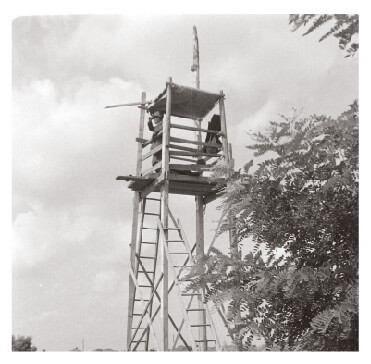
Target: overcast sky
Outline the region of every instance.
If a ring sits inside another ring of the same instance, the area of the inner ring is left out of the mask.
[[[130,237],[132,193],[123,182],[115,181],[116,175],[135,174],[135,154],[139,112],[137,108],[104,109],[105,105],[139,100],[143,89],[150,99],[162,91],[169,76],[178,83],[192,86],[192,26],[197,25],[200,45],[201,88],[213,92],[224,90],[229,137],[238,169],[251,158],[245,147],[248,143],[246,132],[264,128],[270,120],[279,120],[278,114],[289,114],[292,107],[302,111],[303,116],[315,113],[337,116],[358,96],[358,55],[347,59],[334,38],[318,43],[320,32],[304,37],[299,32],[291,33],[286,15],[173,16],[160,17],[90,16],[20,17],[13,21],[13,334],[31,335],[39,350],[68,350],[80,345],[84,337],[86,350],[108,347],[119,350],[124,348],[126,330],[128,271],[128,246]],[[192,197],[170,198],[177,214],[193,238],[194,216],[182,216],[182,211],[192,211],[194,205]],[[218,215],[213,204],[207,210],[205,237],[208,245]]]

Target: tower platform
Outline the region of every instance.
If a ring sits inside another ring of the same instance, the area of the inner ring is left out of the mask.
[[[177,173],[172,173],[170,172],[168,177],[169,181],[169,193],[172,194],[199,196],[203,197],[205,204],[215,199],[218,195],[222,193],[226,185],[226,180],[223,178],[214,179],[209,177],[185,175]],[[128,181],[129,183],[128,187],[133,191],[141,192],[147,195],[150,192],[160,192],[163,179],[161,173],[151,173],[151,174],[141,177],[129,175],[130,176],[118,176],[115,180],[121,180]]]

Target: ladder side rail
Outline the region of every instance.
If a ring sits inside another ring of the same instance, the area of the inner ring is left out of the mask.
[[[131,238],[130,247],[130,264],[133,270],[135,268],[135,264],[136,240],[136,236],[138,225],[138,216],[140,200],[140,192],[135,192],[133,199],[133,217]],[[128,313],[127,332],[127,350],[129,350],[129,343],[131,339],[131,331],[133,315],[135,290],[135,287],[129,277]],[[140,176],[142,168],[142,144],[138,142],[137,147],[137,157],[136,172],[136,176]],[[144,109],[141,109],[140,113],[139,130],[138,137],[143,138],[145,111]],[[142,91],[141,100],[142,104],[146,102],[146,93]]]
[[[170,263],[170,267],[172,268],[174,275],[175,286],[178,298],[181,305],[181,310],[184,318],[189,328],[189,331],[191,339],[192,349],[197,352],[197,347],[193,334],[190,322],[184,304],[183,300],[181,296],[180,284],[174,267],[172,263],[172,259],[169,253],[166,236],[160,220],[158,220],[158,224],[160,231],[160,237],[162,241],[165,253],[167,257],[168,262]]]
[[[170,314],[169,315],[169,321],[170,321],[177,332],[177,336],[172,348],[171,351],[174,351],[176,344],[179,338],[180,338],[188,350],[188,351],[192,351],[192,349],[188,344],[184,338],[181,334],[182,324],[178,327],[175,322],[172,318]],[[181,321],[184,322],[184,319]]]
[[[202,300],[205,308],[206,317],[207,316],[209,320],[211,325],[211,329],[214,335],[216,342],[217,351],[219,351],[221,347],[218,337],[215,325],[210,312],[209,308],[205,299],[205,296],[203,290],[200,290],[202,296]]]
[[[149,330],[150,328],[148,322],[146,327],[141,334],[139,341],[137,342],[132,351],[136,351],[137,347],[138,347],[140,342]],[[161,307],[161,305],[159,305],[156,309],[154,313],[151,317],[152,323],[159,312]]]
[[[156,238],[155,236],[156,241],[154,257],[153,267],[154,275],[154,279],[156,275],[157,262],[158,258],[159,244],[159,230],[156,230]],[[149,339],[150,334],[150,330],[148,330],[147,335],[146,347],[146,351],[148,351]],[[151,317],[152,316],[153,306],[153,301],[151,301],[149,309],[149,313]],[[153,286],[153,293],[156,292],[156,295],[160,302],[161,302],[161,298],[160,297],[157,293],[156,290],[157,290],[157,286],[155,289]],[[161,214],[161,198],[159,201],[159,206],[158,213]],[[163,273],[160,274],[163,276]]]
[[[168,204],[169,182],[169,149],[171,112],[172,90],[172,79],[169,77],[166,87],[166,116],[163,123],[162,154],[161,178],[163,178],[163,182],[161,188],[161,226],[168,227],[168,213],[167,208]],[[169,340],[168,336],[168,264],[167,255],[165,249],[167,237],[167,230],[162,243],[161,250],[161,268],[164,275],[163,280],[161,294],[161,313],[162,317],[161,328],[161,350],[168,351]]]
[[[139,342],[137,342],[133,349],[134,352],[139,345],[139,343],[142,339],[146,333],[149,329],[149,325],[147,325],[147,326],[143,331],[139,340]],[[152,320],[152,322],[160,310],[161,304],[160,302],[160,305],[156,308],[155,312],[152,317],[151,315]],[[174,287],[175,286],[175,282],[173,279],[173,281],[169,288],[168,293],[170,293]],[[188,262],[189,260],[189,258],[188,256],[183,264],[184,267]],[[195,243],[191,250],[192,252],[195,250],[196,246],[196,244]]]
[[[220,348],[220,344],[214,322],[213,322],[209,309],[205,300],[205,296],[203,290],[200,290],[202,296],[203,306],[204,304],[206,310],[206,314],[208,317],[210,321],[212,330],[214,334],[217,346],[218,347]],[[182,237],[187,250],[190,250],[190,247],[185,235],[185,233],[181,223],[179,219],[178,220],[178,226],[179,226]],[[193,258],[191,254],[190,257],[193,264]],[[222,215],[222,217],[219,222],[221,222],[223,217]],[[219,315],[221,314],[219,311]]]
[[[179,330],[173,344],[172,351],[174,350],[180,337],[181,337],[181,331],[185,322],[184,318],[183,318],[179,327]],[[194,296],[191,296],[191,297],[186,309],[188,310],[191,306]]]
[[[134,283],[143,307],[143,310],[145,307],[145,303],[143,298],[142,293],[139,286],[133,271],[130,267],[130,274],[132,279]],[[151,317],[150,317],[147,312],[145,316],[149,325],[152,330],[152,337],[153,335],[155,349],[158,349],[158,345],[157,340],[154,329],[153,329]]]
[[[143,311],[137,327],[135,330],[135,331],[132,336],[131,344],[134,339],[136,335],[139,330],[139,328],[142,323],[144,317],[147,312],[151,302],[153,302],[153,299],[156,291],[163,277],[163,274],[161,274],[155,286],[155,288],[150,297],[148,302],[147,302],[146,306]],[[150,312],[150,317],[152,317],[151,314]],[[141,337],[139,341],[143,338]]]
[[[137,279],[138,277],[139,260],[136,258],[141,255],[142,245],[142,235],[145,212],[146,204],[146,198],[142,199],[142,200],[140,216],[140,223],[137,230],[137,238],[136,243],[137,247],[135,254],[135,262],[136,262],[134,271],[136,276]]]

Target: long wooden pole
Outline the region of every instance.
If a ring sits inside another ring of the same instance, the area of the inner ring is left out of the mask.
[[[140,192],[135,192],[133,199],[133,216],[131,236],[130,249],[130,265],[132,270],[137,274],[136,270],[135,258],[136,248],[136,240],[137,236],[139,211],[140,197]],[[127,350],[130,350],[131,335],[133,318],[133,314],[135,294],[135,285],[132,279],[129,276],[129,294],[128,311],[127,334]],[[136,176],[140,176],[142,168],[142,144],[138,142],[137,147],[137,157],[136,172]],[[145,110],[141,109],[140,115],[139,132],[139,138],[143,138],[144,121],[145,115]],[[141,102],[144,103],[146,102],[146,93],[142,91],[142,98]]]
[[[204,213],[203,215],[204,207],[203,199],[200,195],[195,197],[196,211],[196,252],[197,256],[202,256],[204,253]],[[195,88],[200,89],[200,74],[199,51],[199,43],[196,26],[193,26],[193,64],[191,69],[194,74],[193,84]],[[200,326],[199,333],[199,337],[201,341],[202,339],[201,346],[203,351],[207,351],[207,339],[206,326]],[[198,318],[199,324],[206,324],[206,315],[204,310],[200,310]],[[202,135],[200,130],[196,134],[197,143],[201,144],[202,140]],[[198,304],[200,309],[204,307],[203,306],[202,297],[198,297]],[[195,127],[199,129],[201,128],[201,122],[197,120],[194,120]],[[202,148],[202,145],[197,148]]]
[[[165,239],[162,239],[161,256],[161,264],[163,275],[161,294],[161,325],[162,323],[161,348],[162,351],[168,351],[168,316],[168,263],[165,244],[167,244],[168,232],[168,205],[169,183],[169,146],[170,134],[171,106],[172,80],[170,77],[167,82],[166,101],[166,116],[164,120],[163,127],[162,154],[162,174],[164,178],[161,190],[161,223],[165,230]]]

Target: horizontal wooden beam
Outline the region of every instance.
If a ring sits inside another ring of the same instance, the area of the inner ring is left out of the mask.
[[[178,145],[172,144],[171,145],[170,143],[169,148],[171,148],[179,150],[192,152],[199,153],[200,151],[200,149],[196,148],[186,147]]]
[[[150,168],[146,169],[147,170],[142,171],[142,175],[144,176],[149,174],[150,173],[151,173],[157,169],[161,169],[162,163],[162,161],[160,161],[158,162]]]
[[[172,128],[180,129],[184,130],[193,131],[199,131],[208,133],[217,134],[222,136],[222,135],[221,131],[218,131],[206,129],[193,127],[187,126],[182,125],[178,124],[171,123],[170,126]]]
[[[169,169],[172,170],[182,170],[197,171],[199,172],[209,170],[211,167],[208,165],[190,164],[192,165],[180,164],[169,164]]]
[[[185,158],[174,156],[170,156],[171,159],[179,160],[188,162],[193,163],[195,162],[195,160],[187,158]]]
[[[170,156],[171,155],[180,156],[189,156],[193,157],[206,156],[215,157],[219,157],[222,155],[218,154],[210,153],[197,152],[175,151],[169,151]]]
[[[180,138],[174,137],[170,137],[170,142],[177,143],[189,144],[193,144],[203,146],[207,146],[212,147],[221,148],[221,144],[214,143],[208,142],[202,142]]]
[[[162,144],[161,144],[157,146],[147,153],[142,156],[142,161],[143,161],[151,156],[156,153],[162,150]]]

